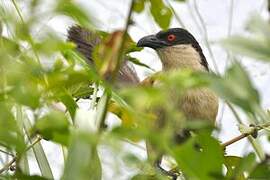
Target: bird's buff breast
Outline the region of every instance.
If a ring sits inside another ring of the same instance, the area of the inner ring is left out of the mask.
[[[208,88],[199,88],[195,89],[191,89],[184,93],[180,98],[179,102],[176,103],[180,106],[181,110],[188,119],[206,119],[210,120],[214,122],[218,111],[218,99],[216,95]],[[162,62],[163,70],[168,71],[179,69],[189,69],[195,71],[206,71],[205,67],[201,63],[200,57],[197,51],[190,45],[178,45],[164,48],[158,50],[158,54]],[[176,100],[175,99],[178,95],[177,90],[172,90],[172,100]]]
[[[180,99],[179,104],[184,115],[189,119],[206,119],[215,122],[218,110],[218,99],[217,97],[210,89],[206,88],[200,88],[196,89],[193,89],[189,90],[183,94],[183,95]]]

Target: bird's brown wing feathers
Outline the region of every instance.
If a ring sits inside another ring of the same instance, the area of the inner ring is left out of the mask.
[[[82,54],[88,61],[87,62],[88,64],[93,65],[93,62],[92,55],[94,47],[99,44],[101,40],[98,35],[94,32],[80,26],[76,25],[77,26],[73,26],[68,29],[68,41],[70,41],[76,44],[76,48],[78,52]],[[139,83],[139,79],[135,70],[133,66],[126,60],[124,60],[122,65],[118,73],[117,79],[118,85],[125,84],[123,85],[130,84],[137,84]]]

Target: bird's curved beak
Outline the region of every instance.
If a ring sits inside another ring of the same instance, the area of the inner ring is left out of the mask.
[[[148,35],[150,36],[146,36],[140,39],[137,44],[137,47],[148,47],[154,49],[162,48],[163,47],[167,45],[166,42],[163,41],[158,39],[155,35]]]

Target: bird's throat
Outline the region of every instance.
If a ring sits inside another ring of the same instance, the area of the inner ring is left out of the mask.
[[[159,56],[162,62],[163,70],[168,71],[166,70],[179,69],[190,69],[196,71],[206,71],[205,67],[201,64],[201,61],[199,53],[190,45],[174,45],[176,46],[172,46],[163,48],[157,50]]]

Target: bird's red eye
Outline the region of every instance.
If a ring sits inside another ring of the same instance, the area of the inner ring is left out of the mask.
[[[176,38],[177,37],[173,34],[171,34],[167,36],[167,40],[171,42],[175,40]]]

